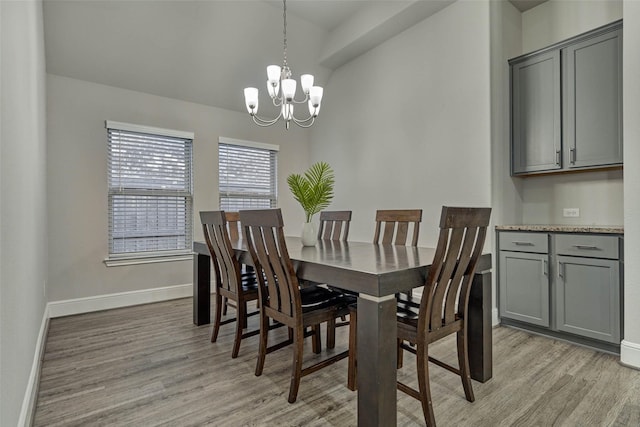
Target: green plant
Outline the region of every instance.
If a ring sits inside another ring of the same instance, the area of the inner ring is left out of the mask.
[[[328,207],[333,197],[334,181],[334,172],[327,162],[317,162],[310,167],[303,175],[297,174],[292,174],[287,177],[287,182],[294,197],[300,204],[306,215],[306,222],[311,222],[313,215]]]

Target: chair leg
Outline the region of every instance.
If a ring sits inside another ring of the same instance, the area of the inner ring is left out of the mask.
[[[233,348],[232,353],[232,358],[237,358],[239,351],[242,338],[243,323],[246,323],[246,303],[238,303],[236,313],[236,329]]]
[[[334,319],[330,319],[327,323],[327,349],[331,349],[335,348],[335,340],[336,326],[336,322],[335,317]]]
[[[436,426],[432,403],[429,380],[428,355],[428,344],[417,344],[417,372],[420,396],[425,420],[427,426],[432,427]]]
[[[263,310],[260,310],[260,337],[259,350],[255,373],[256,376],[260,376],[262,373],[266,356],[268,336],[269,326],[269,318],[265,315]]]
[[[228,303],[228,299],[227,297],[223,297],[222,314],[226,316],[227,314]]]
[[[459,367],[463,386],[466,398],[469,402],[474,402],[475,399],[472,387],[472,382],[471,382],[469,365],[468,352],[467,337],[465,333],[465,329],[457,332],[457,348]]]
[[[219,331],[221,319],[222,299],[221,295],[218,293],[216,293],[215,298],[215,311],[214,324],[212,333],[211,338],[211,342],[216,342]]]
[[[311,327],[313,332],[312,343],[312,349],[315,355],[321,353],[321,329],[319,324]]]
[[[248,325],[247,316],[248,311],[247,302],[245,301],[241,304],[243,307],[243,313],[244,314],[240,315],[240,311],[238,308],[237,313],[237,319],[241,319],[242,327],[242,329],[246,329]]]
[[[300,326],[295,328],[294,335],[294,343],[293,362],[289,395],[288,400],[289,403],[293,403],[296,401],[301,377],[303,350],[304,332],[303,328]]]
[[[397,343],[397,369],[399,369],[403,367],[403,350],[401,346],[403,342],[403,340],[398,338]]]
[[[350,309],[349,332],[349,342],[348,365],[348,378],[347,385],[350,390],[355,391],[357,387],[357,318],[357,314],[356,310]]]

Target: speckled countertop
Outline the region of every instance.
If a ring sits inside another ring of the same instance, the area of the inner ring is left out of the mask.
[[[496,230],[503,231],[528,231],[551,232],[583,233],[593,233],[616,234],[623,234],[624,230],[623,226],[608,226],[586,225],[559,225],[537,224],[523,224],[521,225],[500,225],[496,226]]]

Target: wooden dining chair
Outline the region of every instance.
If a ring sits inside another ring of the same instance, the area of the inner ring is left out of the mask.
[[[241,236],[241,226],[239,212],[224,211],[227,224],[227,228],[229,235],[230,240],[234,241],[239,239]],[[250,276],[254,275],[252,268],[253,267],[241,264],[241,274],[244,276]],[[222,306],[222,315],[226,315],[227,313],[228,306],[233,304],[227,297],[223,297]]]
[[[243,332],[247,325],[247,317],[258,314],[258,310],[248,314],[247,301],[258,301],[258,286],[255,274],[242,274],[240,262],[236,258],[230,242],[230,238],[224,211],[201,211],[200,216],[204,235],[210,254],[215,273],[215,313],[214,324],[210,342],[216,342],[220,326],[236,321],[236,330],[232,355],[232,359],[238,356],[241,340],[259,333],[259,330]],[[227,319],[221,322],[222,313],[226,315],[227,301],[233,301],[236,311],[236,318]]]
[[[320,214],[320,224],[318,230],[318,239],[341,241],[347,242],[350,223],[352,215],[352,211],[322,211]],[[335,347],[335,335],[336,327],[347,326],[346,316],[342,316],[340,324],[333,321],[327,322],[327,348],[331,349]],[[336,288],[329,286],[329,288],[339,292],[345,292]],[[356,295],[350,298],[355,302]],[[316,282],[314,285],[318,285]]]
[[[342,352],[306,368],[302,369],[303,351],[303,340],[306,335],[305,330],[310,327],[309,334],[313,334],[314,340],[319,339],[320,324],[336,318],[348,313],[347,303],[341,294],[325,288],[314,286],[300,289],[294,266],[289,257],[283,230],[283,221],[280,209],[244,210],[240,212],[246,240],[258,277],[260,301],[260,343],[255,375],[260,376],[263,371],[266,354],[293,343],[293,361],[288,401],[292,404],[296,400],[301,378],[348,356],[348,351]],[[270,318],[290,328],[290,336],[288,340],[268,347],[268,322]]]
[[[411,243],[410,246],[417,246],[419,233],[420,223],[422,219],[422,209],[413,209],[411,210],[377,210],[375,219],[376,225],[374,235],[373,243],[380,244],[406,245],[408,237],[411,233]]]
[[[332,240],[347,241],[349,232],[349,227],[352,215],[352,211],[322,211],[320,214],[320,224],[318,230],[318,239]]]
[[[429,384],[428,361],[460,375],[467,400],[473,403],[474,399],[469,369],[467,320],[470,290],[477,263],[483,249],[491,212],[491,208],[448,207],[444,206],[442,210],[440,222],[440,233],[433,261],[429,269],[418,311],[410,309],[403,305],[398,305],[397,318],[397,333],[401,348],[416,355],[417,371],[419,390],[414,389],[398,381],[398,389],[421,401],[425,420],[428,426],[436,426]],[[457,337],[458,368],[431,357],[428,352],[430,344],[455,333]],[[349,371],[349,382],[356,382],[350,377],[356,374],[355,369]],[[356,356],[356,348],[350,348],[350,359]],[[415,348],[403,343],[405,341],[415,344]]]
[[[241,235],[241,229],[240,225],[241,225],[239,212],[233,212],[229,211],[229,212],[225,211],[225,218],[227,222],[227,226],[229,234],[229,238],[232,240],[238,240]]]

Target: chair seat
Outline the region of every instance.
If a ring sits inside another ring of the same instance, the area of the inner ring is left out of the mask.
[[[342,306],[346,307],[349,303],[342,293],[331,290],[323,287],[315,286],[308,286],[310,287],[301,288],[300,291],[302,310],[305,313],[315,310],[332,306]]]
[[[258,288],[258,283],[254,280],[252,281],[243,281],[242,283],[242,287],[243,291],[248,292],[257,292]]]

